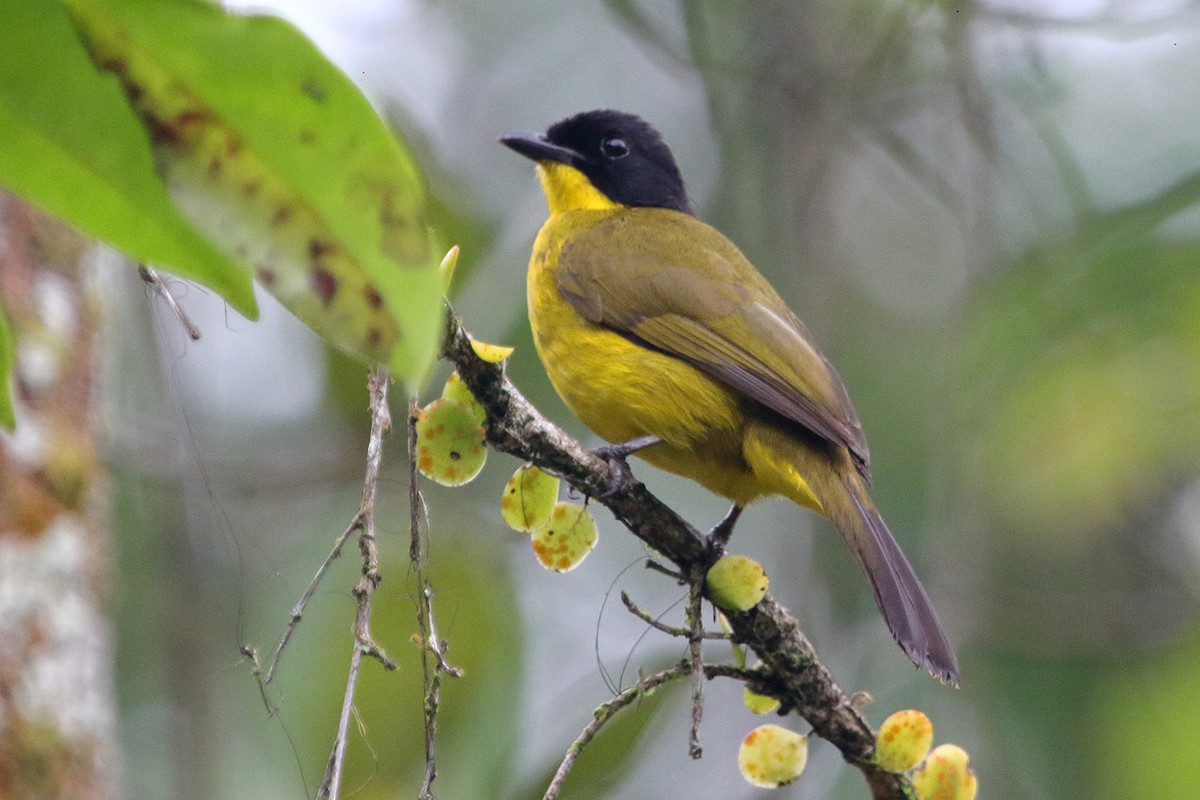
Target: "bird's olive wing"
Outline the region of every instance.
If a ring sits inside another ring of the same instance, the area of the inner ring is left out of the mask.
[[[655,209],[632,209],[576,232],[561,249],[557,275],[561,293],[584,318],[680,358],[833,443],[848,449],[865,478],[869,457],[865,437],[840,377],[810,340],[808,332],[773,289],[724,236],[691,216]]]

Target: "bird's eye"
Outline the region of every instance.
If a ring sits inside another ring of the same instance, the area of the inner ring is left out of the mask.
[[[613,159],[619,159],[629,154],[629,147],[626,141],[622,136],[612,135],[604,138],[600,144],[600,151],[606,158]]]

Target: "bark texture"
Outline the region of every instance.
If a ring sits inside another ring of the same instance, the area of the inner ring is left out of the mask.
[[[0,192],[0,301],[12,329],[15,359],[13,380],[17,409],[17,432],[0,436],[0,800],[100,800],[116,797],[119,780],[113,664],[113,633],[106,612],[112,544],[106,524],[106,481],[96,453],[93,405],[94,343],[98,313],[85,269],[90,246],[65,225]]]

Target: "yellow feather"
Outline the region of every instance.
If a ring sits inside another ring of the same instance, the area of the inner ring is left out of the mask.
[[[543,161],[537,164],[537,171],[548,205],[551,216],[566,211],[587,209],[594,210],[611,210],[623,207],[615,203],[596,188],[584,174],[572,167],[560,163]]]

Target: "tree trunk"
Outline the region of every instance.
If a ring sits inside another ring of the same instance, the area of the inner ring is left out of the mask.
[[[65,225],[0,192],[0,301],[12,327],[15,358],[13,382],[17,408],[17,432],[0,436],[0,800],[98,800],[116,797],[120,774],[116,733],[112,627],[106,615],[113,544],[107,525],[107,479],[96,454],[94,345],[98,312],[85,268],[88,243]]]

